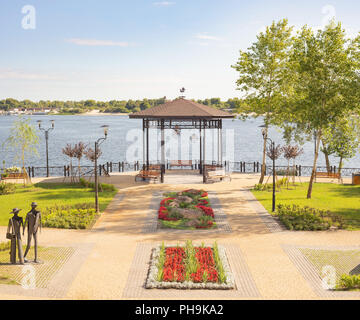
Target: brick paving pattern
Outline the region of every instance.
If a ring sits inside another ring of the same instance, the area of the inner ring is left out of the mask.
[[[322,267],[327,266],[333,266],[333,258],[329,255],[328,259],[322,261],[322,262],[317,259],[311,259],[309,255],[310,251],[314,253],[327,251],[328,252],[334,251],[340,260],[338,258],[337,265],[340,261],[340,264],[342,271],[335,270],[337,271],[337,280],[342,273],[348,273],[351,271],[351,267],[357,267],[359,263],[359,260],[350,259],[349,253],[356,252],[358,258],[360,255],[360,247],[334,247],[324,246],[326,247],[303,246],[283,245],[283,250],[287,253],[291,260],[301,273],[303,277],[307,280],[317,295],[324,298],[360,298],[360,292],[352,291],[335,291],[324,288],[322,280],[324,275],[322,273]],[[351,266],[347,270],[343,269],[346,265]]]

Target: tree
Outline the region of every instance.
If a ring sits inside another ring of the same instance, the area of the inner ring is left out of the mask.
[[[341,171],[344,159],[348,159],[354,157],[359,146],[359,119],[355,116],[351,116],[338,120],[332,127],[328,128],[323,132],[324,140],[327,141],[327,151],[331,154],[335,154],[339,159],[338,171],[341,175]]]
[[[83,156],[85,153],[87,146],[85,143],[81,142],[80,141],[77,145],[76,143],[73,149],[74,157],[78,159],[78,170],[79,180],[80,182],[81,172],[81,160]]]
[[[293,91],[292,100],[283,114],[288,114],[291,122],[294,122],[303,129],[305,134],[310,135],[315,132],[316,146],[311,177],[307,193],[307,198],[311,198],[313,183],[316,171],[320,145],[324,132],[358,105],[354,92],[359,83],[357,72],[358,65],[352,54],[353,49],[342,28],[340,23],[337,24],[333,21],[323,29],[315,33],[305,25],[295,38],[291,58],[291,66]]]
[[[246,52],[240,51],[240,57],[236,65],[231,66],[241,74],[237,81],[238,89],[245,92],[247,103],[242,104],[238,111],[243,114],[244,118],[249,115],[264,116],[265,137],[263,145],[263,154],[261,175],[259,183],[263,183],[265,174],[266,154],[266,139],[268,135],[268,129],[270,125],[276,122],[276,118],[281,112],[281,108],[288,89],[287,73],[288,63],[288,55],[291,45],[291,37],[292,27],[288,27],[288,21],[285,19],[278,22],[273,22],[271,26],[267,27],[265,32],[261,32],[257,37],[257,40]]]
[[[71,144],[68,144],[62,149],[62,153],[69,157],[70,161],[70,170],[71,182],[74,182],[74,175],[72,163],[72,159],[75,158],[75,148],[73,148]]]
[[[15,159],[21,161],[22,169],[24,176],[24,185],[28,182],[30,182],[30,178],[25,168],[25,158],[26,154],[33,155],[38,155],[37,149],[36,147],[39,143],[39,138],[36,132],[35,127],[31,124],[30,119],[19,116],[13,123],[9,136],[4,143],[5,148],[14,148],[15,155]]]

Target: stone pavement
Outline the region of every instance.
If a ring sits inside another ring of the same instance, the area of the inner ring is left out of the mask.
[[[155,289],[154,295],[142,288],[146,275],[147,254],[139,254],[139,250],[150,250],[150,247],[163,241],[170,243],[180,243],[190,239],[197,243],[213,243],[215,239],[220,244],[230,248],[229,264],[237,274],[238,290],[231,293],[211,292],[207,298],[234,299],[329,299],[334,298],[319,291],[294,261],[293,256],[286,248],[310,247],[317,246],[352,248],[360,244],[360,231],[291,232],[282,229],[272,217],[267,215],[263,208],[252,196],[248,190],[259,178],[255,175],[233,174],[232,181],[206,185],[194,183],[194,176],[188,185],[186,177],[169,177],[168,181],[177,182],[170,184],[160,184],[134,183],[134,173],[123,173],[109,178],[119,189],[119,193],[91,230],[62,230],[44,229],[39,242],[50,246],[73,247],[80,252],[73,262],[69,261],[56,273],[54,282],[61,290],[52,295],[48,292],[41,294],[35,290],[26,294],[9,290],[8,286],[0,285],[0,299],[28,298],[105,299],[120,299],[124,298],[137,299],[184,299],[205,298],[204,293],[198,291],[184,292],[173,292]],[[184,190],[188,188],[200,188],[215,193],[228,222],[231,227],[231,232],[218,233],[205,232],[155,232],[143,233],[144,224],[148,216],[153,195],[159,192]],[[358,293],[345,298],[360,298]],[[0,226],[0,234],[5,234],[5,228]]]

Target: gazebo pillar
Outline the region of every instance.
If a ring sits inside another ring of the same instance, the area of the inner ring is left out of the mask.
[[[142,138],[143,142],[142,140],[143,144],[143,150],[142,169],[145,169],[145,149],[146,151],[145,146],[145,120],[144,118],[142,122],[143,138],[142,136],[143,140]]]
[[[149,120],[146,120],[146,125],[147,123],[146,130],[146,167],[148,171],[149,168],[149,164],[150,166],[149,159]]]
[[[206,181],[206,171],[205,167],[206,161],[206,147],[205,149],[206,143],[206,139],[205,120],[203,120],[204,125],[203,136],[203,162],[202,169],[203,179],[203,183],[207,182]]]
[[[164,126],[164,121],[162,118],[161,123],[161,183],[164,183],[165,163],[165,143]]]
[[[202,122],[200,119],[200,164],[199,162],[200,168],[200,173],[201,175],[203,171],[202,168],[203,170],[202,165]]]
[[[220,128],[219,132],[220,136],[220,151],[219,149],[220,157],[220,163],[222,166],[223,160],[223,141],[222,126],[222,119],[220,119]]]

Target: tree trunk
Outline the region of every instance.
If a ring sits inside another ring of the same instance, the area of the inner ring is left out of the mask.
[[[268,127],[266,127],[265,130],[265,135],[263,145],[263,154],[262,165],[261,176],[259,182],[259,184],[263,184],[264,179],[265,175],[265,173],[266,167],[265,169],[266,163],[266,146],[268,134]]]
[[[322,142],[323,146],[323,152],[325,157],[327,172],[330,173],[331,171],[330,165],[329,154],[325,145],[324,146],[324,142]]]
[[[311,199],[313,183],[315,177],[317,166],[317,161],[319,153],[320,145],[321,134],[321,130],[319,130],[317,134],[318,135],[316,139],[317,143],[316,151],[315,153],[313,167],[311,176],[308,189],[307,195],[307,199]]]
[[[343,157],[340,157],[339,163],[338,172],[340,175],[341,177],[341,173],[343,162]]]

